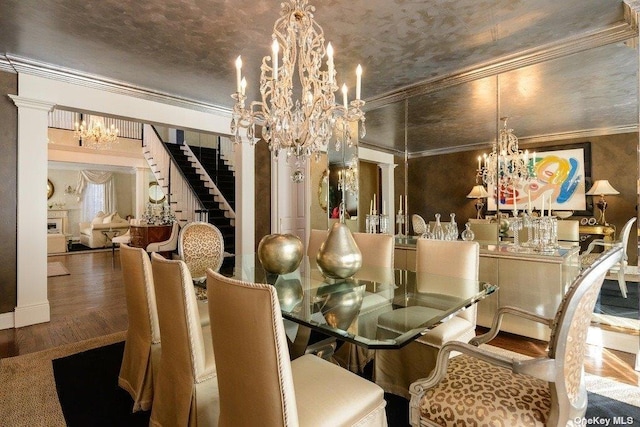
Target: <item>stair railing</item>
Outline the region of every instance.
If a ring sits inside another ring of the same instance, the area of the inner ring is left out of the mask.
[[[143,130],[143,153],[153,173],[155,178],[163,189],[169,204],[177,218],[182,224],[197,220],[196,211],[201,210],[205,207],[197,196],[189,183],[185,178],[179,168],[174,166],[173,158],[164,145],[155,128],[151,125],[145,124]]]

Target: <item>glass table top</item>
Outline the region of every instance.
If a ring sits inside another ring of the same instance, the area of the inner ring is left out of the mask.
[[[452,276],[443,276],[386,268],[364,266],[350,279],[329,279],[324,277],[313,263],[305,257],[297,271],[281,275],[265,272],[255,255],[236,257],[235,278],[274,285],[277,292],[283,317],[312,329],[370,349],[400,348],[435,326],[447,320],[458,312],[472,306],[497,290],[497,286],[481,281],[461,279]]]

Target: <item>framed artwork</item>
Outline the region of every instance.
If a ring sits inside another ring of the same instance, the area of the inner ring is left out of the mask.
[[[591,157],[590,142],[583,143],[535,148],[529,148],[529,163],[535,177],[528,182],[518,183],[499,189],[498,193],[495,188],[488,188],[488,210],[514,210],[514,204],[518,210],[538,210],[573,211],[575,215],[593,215],[593,202],[585,194],[591,183]]]

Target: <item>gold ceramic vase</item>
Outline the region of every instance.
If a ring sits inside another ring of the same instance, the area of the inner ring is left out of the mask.
[[[342,223],[335,223],[332,227],[325,242],[321,245],[316,258],[318,267],[321,273],[326,277],[340,279],[348,278],[352,276],[359,270],[362,265],[362,255],[350,231],[346,225]]]

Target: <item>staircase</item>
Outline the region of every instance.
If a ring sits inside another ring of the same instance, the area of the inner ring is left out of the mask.
[[[143,142],[144,149],[143,153],[156,179],[160,184],[178,221],[181,225],[193,221],[207,221],[215,226],[221,231],[224,240],[225,252],[231,254],[235,253],[235,213],[233,209],[188,145],[182,145],[164,142],[160,137],[158,131],[150,125],[144,125]],[[226,188],[229,179],[225,177],[224,181]],[[230,189],[234,190],[235,182]]]
[[[204,214],[201,218],[216,226],[221,231],[224,241],[225,252],[235,253],[235,228],[233,223],[233,219],[226,216],[226,210],[221,209],[220,205],[222,204],[213,193],[211,188],[207,185],[207,181],[199,172],[197,167],[193,162],[189,155],[187,146],[169,143],[165,143],[165,146],[171,155],[177,167],[181,170],[184,177],[189,183],[198,199],[202,202],[203,210],[208,211],[208,215]]]
[[[213,148],[201,147],[191,147],[192,152],[206,171],[231,207],[235,211],[235,176],[234,172],[228,163],[221,155],[219,150]]]

